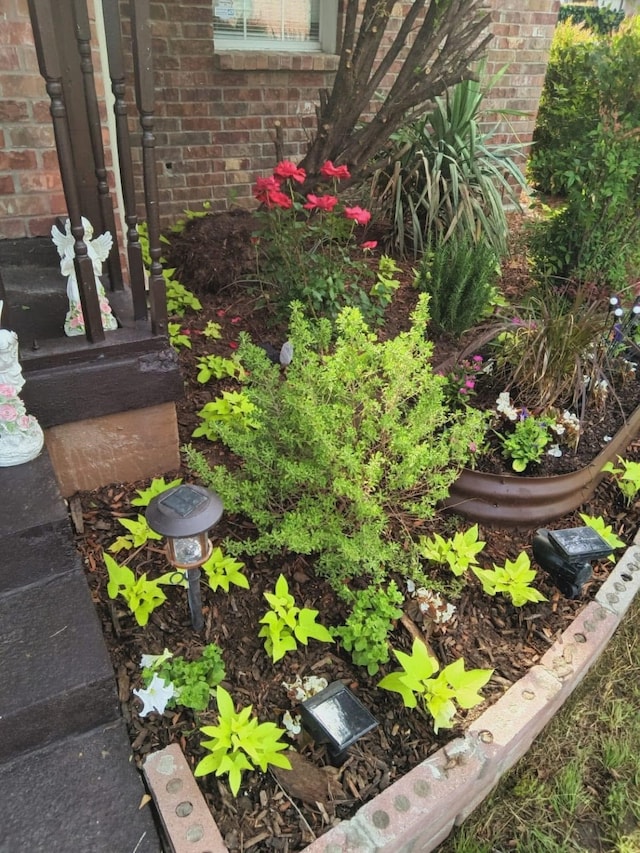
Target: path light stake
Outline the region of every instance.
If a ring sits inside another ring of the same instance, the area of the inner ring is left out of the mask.
[[[211,556],[212,546],[207,534],[222,517],[223,505],[217,494],[203,487],[190,484],[182,484],[165,491],[151,500],[146,511],[146,520],[150,528],[166,538],[166,551],[169,562],[178,569],[186,571],[188,580],[188,600],[193,629],[200,632],[204,625],[200,589],[201,565]]]
[[[583,585],[590,579],[592,571],[591,561],[604,558],[614,551],[614,547],[589,526],[557,530],[538,529],[533,539],[533,556],[543,569],[548,572],[555,586],[567,597],[573,599],[579,597]]]
[[[348,748],[378,725],[378,721],[342,681],[335,681],[319,692],[301,703],[300,710],[303,724],[318,743],[327,743],[332,764],[339,765],[345,760]]]

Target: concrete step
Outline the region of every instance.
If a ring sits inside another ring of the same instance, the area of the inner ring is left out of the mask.
[[[120,721],[26,754],[14,761],[0,765],[0,853],[130,853],[161,853],[162,849],[150,805],[139,808],[145,792],[141,777],[131,761],[130,747],[124,723]]]
[[[0,598],[0,718],[0,762],[8,760],[17,754],[118,719],[119,713],[114,675],[100,625],[84,576],[78,571],[70,571],[51,580],[27,587]]]

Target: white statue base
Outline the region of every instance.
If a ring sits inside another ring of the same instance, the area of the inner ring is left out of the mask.
[[[18,339],[15,333],[8,330],[0,329],[0,467],[19,465],[34,459],[41,452],[44,442],[43,432],[35,417],[28,415],[19,394],[24,384],[24,380],[18,358]],[[3,304],[0,300],[0,319]]]

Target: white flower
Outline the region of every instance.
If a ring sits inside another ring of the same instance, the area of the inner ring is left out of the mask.
[[[301,719],[299,715],[294,716],[293,717],[289,711],[285,711],[282,718],[282,723],[289,733],[294,736],[299,734],[301,731]]]
[[[609,442],[612,440],[612,436],[608,435],[606,435],[602,437],[604,442]]]
[[[498,396],[496,403],[496,411],[504,415],[508,419],[512,421],[517,420],[518,412],[511,402],[509,392],[505,391]]]
[[[291,700],[296,701],[302,701],[315,695],[328,686],[327,680],[322,677],[312,676],[308,676],[303,679],[296,675],[295,681],[288,683],[283,680],[282,685],[286,690]]]
[[[456,607],[445,600],[441,594],[432,590],[421,587],[417,589],[414,596],[417,599],[420,612],[437,624],[445,624],[452,619],[456,611]]]
[[[550,424],[550,429],[554,432],[559,436],[564,434],[566,431],[566,427],[561,423],[557,423]]]
[[[565,410],[562,415],[562,421],[567,428],[576,433],[580,432],[580,421],[577,415]]]
[[[407,591],[410,595],[414,593],[416,589],[415,582],[411,579],[406,579],[406,585]]]
[[[547,454],[554,457],[562,457],[562,451],[557,443],[553,445],[551,445],[547,451]]]
[[[173,657],[173,655],[166,647],[161,655],[153,655],[145,654],[141,656],[141,668],[158,668],[163,663]]]
[[[171,682],[167,683],[155,673],[147,689],[137,689],[132,691],[143,703],[143,707],[138,716],[144,717],[153,712],[163,714],[167,704],[175,695],[175,690],[174,686]]]

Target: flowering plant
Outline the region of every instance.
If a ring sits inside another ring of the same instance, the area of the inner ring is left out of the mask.
[[[379,320],[394,291],[400,284],[392,275],[398,268],[390,268],[387,257],[383,256],[377,273],[366,259],[366,254],[376,248],[377,243],[371,240],[362,242],[360,230],[372,220],[370,212],[357,205],[347,206],[340,201],[336,189],[338,181],[351,177],[347,165],[336,166],[328,160],[319,171],[328,184],[316,192],[302,193],[300,186],[306,179],[305,169],[285,160],[277,164],[271,176],[258,178],[254,187],[254,196],[262,205],[258,215],[260,226],[255,236],[258,276],[278,312],[286,312],[292,300],[299,300],[312,315],[334,318],[344,306],[358,307],[368,322]]]

